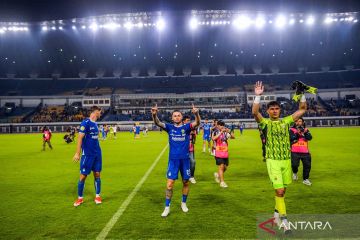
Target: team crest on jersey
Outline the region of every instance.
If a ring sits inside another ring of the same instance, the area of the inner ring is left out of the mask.
[[[183,135],[185,132],[185,130],[183,129],[181,131]]]
[[[80,130],[84,131],[82,130],[85,130],[85,128],[86,127],[82,126],[81,125]]]

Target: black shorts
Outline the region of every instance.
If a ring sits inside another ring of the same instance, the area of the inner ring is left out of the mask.
[[[219,165],[223,164],[227,166],[229,165],[229,159],[227,158],[219,158],[215,157],[216,163],[216,165]]]

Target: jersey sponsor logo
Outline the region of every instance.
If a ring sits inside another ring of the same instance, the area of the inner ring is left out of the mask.
[[[172,141],[185,141],[185,137],[172,137]]]
[[[91,130],[95,129],[95,127],[90,127],[90,131]]]
[[[95,136],[91,136],[92,139],[98,139],[98,135],[93,135]]]

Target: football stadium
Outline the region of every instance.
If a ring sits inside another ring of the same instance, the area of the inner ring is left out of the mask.
[[[0,5],[0,157],[1,170],[0,239],[335,239],[360,239],[360,207],[360,9],[358,1],[198,1],[91,1],[3,1]]]

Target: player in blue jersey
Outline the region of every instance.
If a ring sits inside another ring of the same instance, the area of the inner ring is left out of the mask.
[[[209,123],[207,118],[206,118],[204,123],[202,127],[203,129],[203,148],[202,152],[206,153],[206,143],[207,141],[208,149],[209,153],[211,153],[211,127],[212,127],[210,123]]]
[[[186,202],[189,191],[190,165],[189,150],[190,138],[190,134],[192,130],[197,128],[200,124],[201,118],[200,120],[199,110],[192,105],[192,112],[195,116],[195,121],[191,123],[184,124],[182,123],[183,117],[182,113],[177,110],[173,111],[172,116],[173,124],[165,123],[161,123],[157,115],[158,109],[157,105],[151,109],[152,117],[155,124],[156,125],[167,132],[169,137],[169,143],[170,147],[169,154],[169,159],[167,173],[167,182],[166,193],[165,208],[161,216],[166,217],[170,212],[170,204],[173,193],[173,187],[176,179],[178,179],[179,170],[182,177],[183,182],[182,195],[181,208],[183,212],[188,212]]]
[[[102,167],[102,156],[100,147],[98,139],[99,137],[99,130],[96,121],[100,118],[101,114],[101,108],[94,106],[91,109],[90,117],[82,121],[80,127],[76,152],[73,158],[74,162],[78,162],[81,158],[80,165],[80,178],[78,184],[78,198],[74,204],[75,208],[83,203],[83,192],[86,178],[92,171],[94,176],[94,184],[96,193],[95,200],[95,204],[101,204],[102,202],[100,195],[101,185],[100,174]]]

